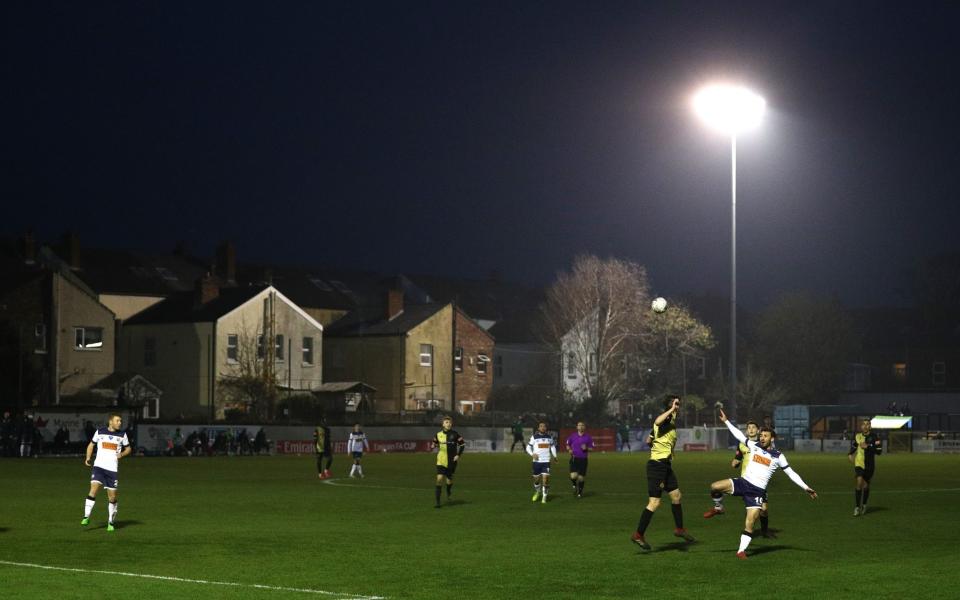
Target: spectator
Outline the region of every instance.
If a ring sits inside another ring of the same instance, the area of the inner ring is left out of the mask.
[[[910,416],[911,414],[909,403],[905,402],[901,411],[900,415],[903,416]]]
[[[19,457],[31,457],[35,432],[35,427],[34,422],[31,416],[25,414],[21,419],[18,430],[19,445]]]
[[[256,454],[260,454],[262,450],[269,450],[265,433],[262,427],[261,427],[255,436],[253,445],[253,449]]]
[[[181,456],[187,453],[184,447],[184,438],[180,427],[176,427],[172,440],[172,452],[174,456]]]
[[[522,450],[524,448],[523,423],[521,418],[519,416],[513,425],[512,424],[513,442],[510,449],[511,454],[513,451],[515,446],[519,444]]]
[[[245,428],[240,431],[238,436],[239,440],[239,453],[242,457],[242,455],[247,455],[251,453],[251,441],[246,429]]]
[[[16,425],[9,411],[5,411],[0,422],[0,455],[7,457],[12,457],[16,455]]]
[[[207,430],[204,428],[200,430],[198,438],[198,444],[197,455],[203,454],[208,455],[209,453],[209,436]]]

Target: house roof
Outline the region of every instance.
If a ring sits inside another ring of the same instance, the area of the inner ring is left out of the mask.
[[[409,275],[405,277],[428,294],[432,301],[446,303],[455,302],[475,319],[482,320],[500,321],[516,313],[536,308],[542,300],[543,290],[493,278],[483,279],[470,279],[418,274]]]
[[[314,393],[333,393],[355,391],[377,391],[375,387],[369,385],[358,381],[351,381],[347,382],[330,382],[324,383],[310,391]]]
[[[210,270],[201,260],[178,254],[151,254],[134,251],[89,247],[83,247],[80,252],[79,268],[73,269],[74,273],[98,294],[114,294],[156,296],[166,296],[176,292],[191,290],[196,281]]]
[[[195,292],[178,292],[137,314],[125,322],[125,326],[153,324],[192,323],[213,322],[242,305],[270,286],[252,286],[220,289],[218,297],[204,304],[197,304]]]
[[[306,267],[291,267],[246,264],[238,266],[237,279],[239,283],[272,285],[297,305],[305,308],[320,309],[349,310],[355,307],[356,301],[353,297],[352,289],[338,278],[320,269],[313,269]]]
[[[368,311],[358,310],[351,313],[327,327],[325,337],[387,336],[396,336],[405,334],[437,313],[447,305],[436,303],[415,305],[406,305],[402,313],[390,320],[385,319],[382,312],[374,316]]]

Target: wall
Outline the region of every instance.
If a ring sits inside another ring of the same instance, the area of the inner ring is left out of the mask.
[[[494,343],[492,337],[470,318],[458,310],[456,314],[456,345],[463,349],[463,370],[455,373],[455,388],[454,409],[463,412],[461,401],[486,403],[494,380]],[[491,359],[487,363],[486,373],[481,373],[478,368],[479,355],[483,355]]]
[[[108,294],[99,294],[99,301],[112,311],[119,320],[125,320],[163,300],[163,297],[157,296],[143,296]]]
[[[404,372],[403,374],[404,336],[356,336],[352,337],[324,338],[323,373],[326,382],[348,381],[361,381],[376,388],[374,411],[379,412],[399,413],[403,408]]]
[[[59,305],[59,361],[58,372],[61,396],[75,394],[113,373],[116,353],[115,320],[113,313],[105,306],[58,275],[54,275],[54,283],[55,305]],[[103,331],[103,344],[101,349],[79,350],[75,348],[75,334],[74,327],[101,327]]]
[[[160,419],[183,417],[207,417],[210,413],[211,378],[210,349],[214,329],[212,323],[182,323],[178,324],[160,324],[126,325],[121,330],[121,371],[140,373],[162,391],[160,403]],[[147,336],[156,339],[156,363],[152,367],[144,364],[144,349]]]
[[[416,410],[423,407],[423,402],[432,399],[438,401],[440,410],[452,410],[451,401],[452,364],[453,358],[452,305],[447,305],[407,333],[405,349],[404,408],[408,410]],[[420,366],[420,344],[433,344],[433,357],[432,366]]]
[[[289,385],[296,390],[309,390],[317,388],[322,382],[323,364],[323,331],[279,296],[273,296],[274,308],[274,335],[283,335],[284,360],[275,360],[274,371],[277,383],[281,386]],[[264,301],[270,299],[270,290],[266,290],[250,301],[220,319],[217,324],[216,369],[218,378],[226,376],[237,376],[240,372],[240,365],[227,360],[227,339],[229,334],[237,334],[243,349],[252,352],[251,360],[257,360],[255,355],[258,335],[264,331]],[[304,337],[311,337],[313,341],[313,362],[309,365],[303,362],[302,342]]]

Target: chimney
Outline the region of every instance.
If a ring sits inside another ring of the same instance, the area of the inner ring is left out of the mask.
[[[208,272],[201,278],[197,280],[195,288],[195,306],[202,306],[217,298],[220,290],[217,280],[212,274]]]
[[[64,251],[65,255],[63,257],[69,265],[71,269],[76,270],[80,269],[80,242],[78,234],[71,232],[64,233]]]
[[[401,314],[404,309],[404,292],[400,289],[391,289],[387,292],[386,315],[387,320],[392,320]]]
[[[236,284],[236,252],[234,244],[229,241],[224,241],[217,247],[216,254],[216,274],[227,284]]]
[[[27,231],[21,239],[21,253],[26,264],[31,265],[36,263],[36,245],[34,235],[32,231]]]

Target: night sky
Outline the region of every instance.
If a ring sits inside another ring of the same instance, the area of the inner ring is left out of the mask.
[[[688,100],[699,85],[722,79],[747,83],[767,99],[769,111],[762,127],[738,141],[738,291],[742,302],[757,309],[784,291],[801,289],[838,297],[849,306],[907,303],[910,269],[929,255],[958,249],[960,154],[960,3],[664,2],[117,2],[5,2],[1,9],[3,235],[14,236],[31,227],[44,240],[74,229],[84,244],[166,251],[183,239],[194,253],[208,256],[223,238],[236,242],[239,259],[481,277],[495,271],[510,280],[546,283],[579,252],[634,259],[648,267],[656,294],[728,293],[730,266],[729,141],[695,121]]]

